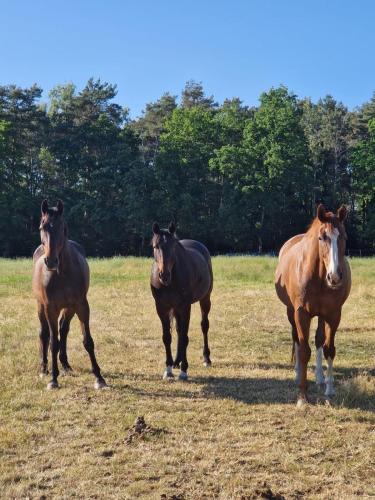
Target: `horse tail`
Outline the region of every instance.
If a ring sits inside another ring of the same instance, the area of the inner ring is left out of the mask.
[[[293,339],[292,343],[292,347],[291,362],[293,365],[295,362],[295,343]]]

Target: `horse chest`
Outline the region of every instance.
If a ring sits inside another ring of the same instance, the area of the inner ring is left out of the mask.
[[[163,287],[159,289],[152,287],[152,292],[155,299],[160,302],[171,307],[177,307],[182,304],[191,303],[193,302],[193,298],[190,290],[182,288],[177,290],[170,287]]]
[[[45,296],[46,302],[55,302],[61,307],[67,307],[77,302],[77,288],[71,285],[69,281],[62,276],[55,273],[52,277],[46,277],[44,284]]]

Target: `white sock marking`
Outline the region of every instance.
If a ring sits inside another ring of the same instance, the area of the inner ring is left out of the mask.
[[[335,393],[334,387],[333,368],[333,360],[329,357],[328,356],[327,363],[327,371],[325,380],[326,386],[325,396],[333,396]]]
[[[172,366],[167,366],[165,370],[163,375],[163,379],[166,379],[171,377],[172,376],[173,376]]]

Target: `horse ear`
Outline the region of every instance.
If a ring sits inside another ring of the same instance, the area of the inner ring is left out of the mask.
[[[324,223],[325,222],[327,222],[326,210],[323,204],[319,204],[318,208],[317,209],[317,216],[320,221]]]
[[[158,223],[156,222],[154,222],[152,226],[152,230],[154,234],[159,234],[160,232],[160,228]]]
[[[168,231],[172,234],[174,234],[176,230],[176,227],[174,222],[172,221],[171,221],[168,227]]]
[[[337,214],[337,216],[340,221],[341,222],[342,222],[346,219],[347,215],[347,209],[345,205],[343,205],[338,209]]]
[[[48,211],[48,203],[47,199],[45,199],[42,201],[41,208],[41,212],[43,215],[47,213]]]
[[[58,200],[57,203],[56,207],[57,207],[58,214],[61,216],[63,212],[64,208],[63,202],[60,200]]]

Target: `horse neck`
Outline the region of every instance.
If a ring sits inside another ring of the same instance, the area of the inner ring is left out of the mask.
[[[188,265],[186,257],[186,251],[182,245],[178,242],[177,242],[175,250],[175,254],[176,258],[175,260],[175,264],[173,268],[176,277],[177,277],[181,275],[183,270]]]
[[[176,258],[175,265],[178,265],[179,268],[182,264],[183,266],[184,258],[186,253],[184,247],[178,242],[177,242],[175,250],[175,254]]]
[[[60,254],[59,270],[59,274],[66,274],[70,268],[71,260],[70,247],[69,242],[67,237],[65,237],[64,245]]]

